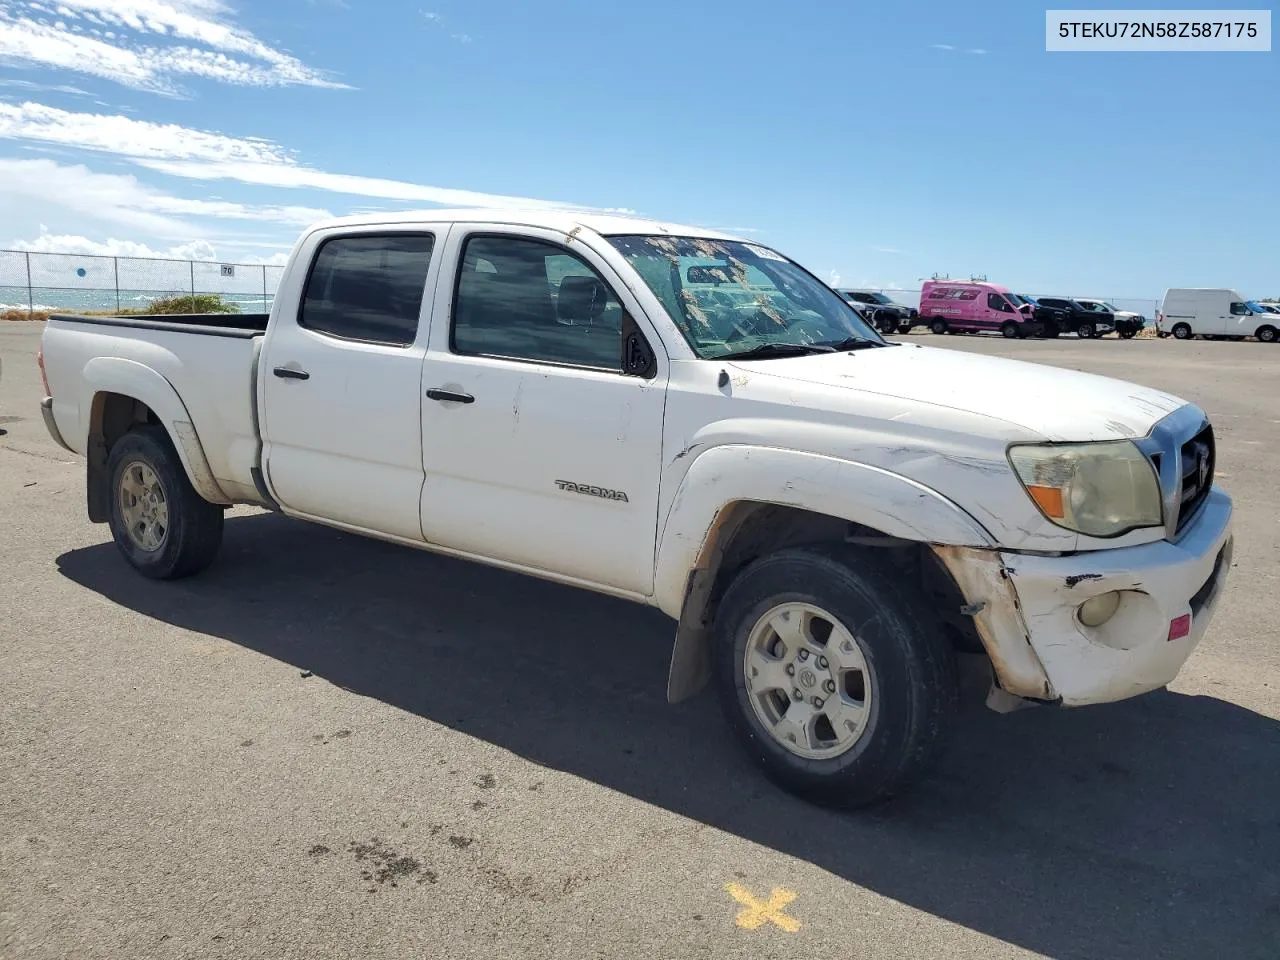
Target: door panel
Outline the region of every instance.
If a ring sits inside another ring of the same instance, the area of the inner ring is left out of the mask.
[[[550,231],[484,226],[453,228],[447,260],[459,266],[457,280],[441,282],[430,346],[424,364],[423,387],[474,397],[471,403],[426,400],[422,421],[425,473],[421,512],[424,537],[438,545],[641,594],[651,592],[666,380],[665,358],[659,357],[651,379],[621,373],[623,330],[640,310],[606,264],[578,242],[569,253]],[[457,317],[456,327],[442,318]]]
[[[418,507],[423,480],[421,449],[421,374],[426,335],[418,329],[428,311],[422,309],[423,291],[435,285],[431,234],[382,233],[376,236],[332,237],[321,240],[298,318],[280,317],[265,345],[262,362],[264,459],[270,491],[287,511],[411,539],[422,539]]]

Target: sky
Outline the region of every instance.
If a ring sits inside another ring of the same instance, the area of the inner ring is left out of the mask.
[[[734,3],[469,0],[0,0],[0,248],[279,263],[306,224],[330,215],[460,205],[608,209],[728,230],[779,249],[834,285],[914,289],[923,277],[981,275],[1024,292],[1157,299],[1169,286],[1229,286],[1253,298],[1280,294],[1280,53],[1046,53],[1045,8],[1024,2],[738,2]]]

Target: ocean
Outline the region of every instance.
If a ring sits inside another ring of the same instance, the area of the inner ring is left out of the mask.
[[[120,290],[118,297],[114,289],[105,290],[50,288],[33,288],[29,300],[28,287],[0,286],[0,313],[15,310],[27,311],[29,304],[37,312],[67,312],[131,310],[145,309],[152,300],[168,297],[190,295],[190,290],[176,290],[169,292],[134,290]],[[225,302],[234,304],[244,313],[269,312],[273,297],[270,293],[264,300],[263,294],[219,293]]]

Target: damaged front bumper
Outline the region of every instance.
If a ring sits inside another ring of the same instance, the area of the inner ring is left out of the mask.
[[[1163,540],[1139,546],[1054,556],[947,547],[935,548],[965,596],[980,636],[990,656],[999,688],[1012,696],[1073,706],[1116,701],[1158,689],[1172,681],[1205,633],[1228,577],[1233,547],[1232,503],[1228,494],[1214,487],[1194,520],[1176,541]],[[1102,625],[1090,628],[1080,621],[1081,604],[1114,591],[1120,596],[1114,614]]]

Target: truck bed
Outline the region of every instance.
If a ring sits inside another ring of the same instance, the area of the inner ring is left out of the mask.
[[[222,336],[247,337],[261,335],[266,331],[269,317],[269,313],[231,314],[187,314],[144,316],[87,316],[72,314],[52,314],[49,320],[120,327]]]
[[[124,317],[54,314],[50,317],[41,342],[51,398],[51,411],[60,433],[73,451],[85,455],[95,395],[102,392],[129,395],[151,404],[159,402],[147,389],[161,395],[172,391],[181,406],[172,418],[192,423],[212,475],[227,500],[255,503],[259,498],[253,477],[259,454],[256,406],[256,371],[268,320],[268,314],[213,314]]]

